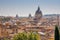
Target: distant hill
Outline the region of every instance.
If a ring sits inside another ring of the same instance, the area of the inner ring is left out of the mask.
[[[44,17],[48,17],[46,18],[53,17],[57,17],[57,15],[59,15],[60,17],[60,14],[47,14],[47,15],[42,16]]]
[[[60,17],[60,14],[48,14],[43,16],[55,16],[59,15]]]

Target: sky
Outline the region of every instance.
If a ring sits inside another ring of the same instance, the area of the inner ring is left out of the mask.
[[[38,7],[39,6],[41,10],[43,15],[50,14],[60,14],[60,0],[0,0],[0,16],[16,16],[17,13],[19,16],[28,16],[30,13],[33,17],[34,16],[36,11]]]

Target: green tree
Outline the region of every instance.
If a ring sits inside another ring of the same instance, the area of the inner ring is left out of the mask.
[[[22,33],[18,33],[18,34],[14,36],[13,40],[40,40],[40,37],[38,33],[28,32],[30,33],[23,32]]]
[[[40,40],[40,37],[38,33],[36,32],[30,32],[28,40]]]
[[[4,22],[7,21],[11,20],[10,19],[9,17],[3,17],[5,18],[1,18],[0,20]]]
[[[8,38],[4,38],[4,40],[10,40]]]
[[[18,33],[18,34],[14,36],[13,40],[27,40],[27,35],[24,31],[23,33]]]
[[[60,40],[60,33],[59,35],[59,40]]]
[[[55,27],[55,40],[59,40],[59,30],[57,24]]]

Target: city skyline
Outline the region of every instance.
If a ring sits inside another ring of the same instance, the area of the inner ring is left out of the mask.
[[[43,15],[48,14],[60,14],[59,10],[60,12],[60,7],[59,3],[60,5],[60,0],[0,0],[0,16],[16,16],[17,13],[19,16],[28,16],[31,12],[32,16],[34,16],[36,11],[38,7],[39,6],[43,14]]]

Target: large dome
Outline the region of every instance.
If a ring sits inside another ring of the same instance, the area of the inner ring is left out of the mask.
[[[42,14],[42,13],[39,6],[38,7],[38,8],[35,14]]]
[[[38,8],[36,12],[35,13],[35,19],[39,19],[42,18],[42,10],[41,12],[39,5]]]

